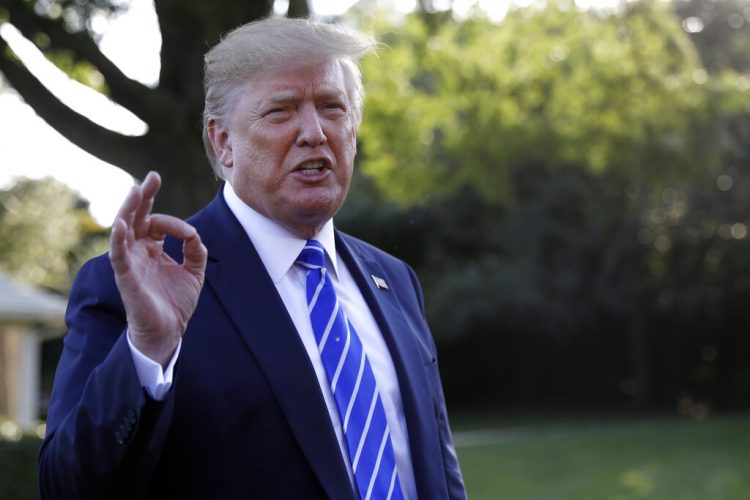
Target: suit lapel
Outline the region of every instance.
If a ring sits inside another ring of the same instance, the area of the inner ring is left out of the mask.
[[[203,213],[202,221],[194,221],[209,252],[209,261],[206,271],[206,283],[217,296],[236,326],[241,336],[262,369],[302,450],[329,497],[334,498],[352,498],[352,491],[348,475],[314,370],[298,334],[274,285],[248,237],[219,194]]]

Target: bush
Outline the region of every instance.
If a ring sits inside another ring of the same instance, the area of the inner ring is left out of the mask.
[[[0,490],[3,500],[34,500],[38,498],[37,491],[37,477],[36,470],[37,456],[41,440],[35,435],[22,433],[15,423],[8,421],[0,421]]]

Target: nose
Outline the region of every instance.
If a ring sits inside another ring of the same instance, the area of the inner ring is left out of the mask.
[[[306,105],[300,111],[299,120],[299,128],[296,145],[301,147],[306,146],[316,147],[326,142],[327,138],[322,126],[321,119],[315,106],[313,105]]]

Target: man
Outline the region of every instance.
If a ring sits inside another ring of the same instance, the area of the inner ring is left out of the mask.
[[[433,344],[424,316],[421,291],[413,271],[403,262],[334,229],[332,219],[346,198],[352,174],[363,95],[356,61],[373,47],[373,41],[351,30],[303,20],[272,19],[246,25],[232,32],[206,55],[204,139],[214,171],[226,181],[214,201],[186,222],[150,211],[161,180],[154,172],[128,194],[113,224],[110,253],[83,266],[71,291],[67,320],[70,329],[55,379],[46,435],[39,456],[39,475],[41,498],[334,498],[401,498],[416,499],[465,498],[465,494],[451,438]]]

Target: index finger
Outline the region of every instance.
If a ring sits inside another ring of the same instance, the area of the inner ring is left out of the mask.
[[[193,238],[197,233],[196,229],[191,225],[183,220],[173,216],[164,214],[151,214],[148,230],[148,236],[155,240],[163,240],[166,235],[170,235],[181,240],[187,240]]]

